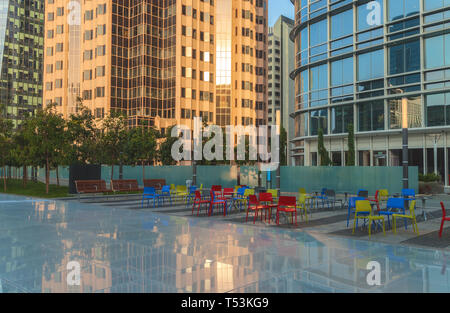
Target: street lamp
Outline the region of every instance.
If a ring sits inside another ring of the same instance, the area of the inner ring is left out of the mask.
[[[403,187],[404,189],[408,189],[408,111],[408,101],[406,97],[402,97],[402,142],[403,176]]]

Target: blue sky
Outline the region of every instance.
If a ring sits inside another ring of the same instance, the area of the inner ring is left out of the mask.
[[[268,8],[268,19],[269,17],[268,25],[272,27],[280,15],[283,15],[292,19],[294,19],[294,6],[291,2],[290,0],[268,0],[269,5]]]

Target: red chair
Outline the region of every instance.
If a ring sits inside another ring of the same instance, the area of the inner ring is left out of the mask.
[[[279,223],[279,214],[280,212],[291,213],[292,221],[293,219],[293,215],[295,212],[295,224],[297,227],[297,217],[296,204],[297,202],[296,197],[288,196],[280,196],[279,198],[276,215],[276,220],[277,226]]]
[[[272,212],[272,208],[274,208],[278,206],[278,205],[273,203],[273,197],[271,193],[260,193],[259,196],[259,202],[261,203],[265,203],[264,205],[266,210],[265,215],[265,219],[266,221],[267,211],[269,211],[269,225],[270,223]]]
[[[223,196],[224,198],[228,197],[229,198],[233,196],[234,194],[234,189],[232,188],[224,188],[223,191]]]
[[[248,208],[247,206],[246,223],[248,219],[248,214],[250,210],[254,211],[254,225],[258,215],[258,211],[266,209],[266,206],[260,204],[256,196],[257,195],[249,195]],[[261,215],[261,221],[262,219],[262,213]]]
[[[202,199],[200,191],[196,190],[195,193],[195,198],[193,203],[192,214],[193,216],[194,209],[196,205],[198,205],[198,209],[197,216],[199,216],[199,212],[202,204],[206,204],[211,202],[208,200],[204,200]]]
[[[209,216],[211,216],[213,207],[215,205],[223,205],[223,211],[224,217],[226,214],[226,200],[217,197],[215,191],[211,190],[210,193],[210,203],[209,212]]]
[[[378,198],[379,192],[379,190],[376,190],[376,192],[374,198],[370,198],[369,196],[368,200],[371,202],[375,202],[377,206],[377,210],[380,211],[379,200],[379,196]]]
[[[444,224],[444,221],[450,221],[450,217],[448,217],[446,216],[446,212],[443,202],[440,202],[442,210],[443,215],[442,218],[439,234],[439,237],[442,237],[442,233]]]

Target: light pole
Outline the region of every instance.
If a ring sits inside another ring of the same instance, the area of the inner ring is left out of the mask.
[[[402,98],[402,143],[403,177],[403,187],[404,189],[408,189],[408,111],[407,113],[408,107],[408,101],[406,97]]]

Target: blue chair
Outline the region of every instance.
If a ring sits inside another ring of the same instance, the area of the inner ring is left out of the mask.
[[[208,216],[210,216],[214,213],[213,212],[214,205],[223,205],[223,207],[224,217],[226,214],[226,201],[221,199],[216,199],[216,195],[215,195],[214,191],[211,190],[210,193],[210,203],[209,212]]]
[[[170,201],[170,205],[172,205],[171,193],[170,186],[168,185],[166,185],[162,187],[160,195],[158,195],[158,206],[159,204],[159,200],[161,197],[164,205],[165,199],[165,197],[168,197]]]
[[[156,200],[157,199],[159,199],[157,193],[156,195],[155,188],[153,187],[144,187],[144,189],[142,199],[142,209],[143,207],[145,198],[147,201],[147,208],[149,205],[149,200],[152,199],[153,199],[154,205],[155,208]]]
[[[401,194],[402,198],[409,198],[407,199],[415,200],[415,190],[413,189],[402,189],[402,190]]]
[[[359,189],[357,192],[357,196],[360,197],[368,198],[368,191],[363,189]]]
[[[391,209],[401,209],[403,214],[405,214],[405,204],[404,206],[405,199],[403,198],[389,198],[386,205],[386,209],[378,211],[379,216],[380,215],[386,215],[388,218],[388,224],[390,227],[390,219],[389,217],[398,212],[388,210]],[[405,229],[407,229],[407,224],[405,220]]]
[[[321,193],[320,195],[316,196],[313,197],[316,199],[316,204],[318,208],[318,201],[319,199],[322,200],[322,207],[325,207],[325,201],[329,198],[326,196],[326,192],[327,188],[322,188]]]
[[[197,189],[197,187],[195,186],[191,186],[190,188],[189,186],[189,191],[187,196],[186,197],[186,205],[187,207],[190,203],[190,200],[195,198],[195,192]]]
[[[240,187],[242,188],[238,188],[238,189],[235,196],[232,197],[232,203],[234,204],[237,202],[239,206],[239,210],[242,211],[242,204],[246,198],[245,199],[244,193],[245,195],[245,190],[249,188],[247,187]]]
[[[348,209],[347,224],[347,228],[349,225],[349,221],[350,215],[355,213],[356,205],[356,201],[363,200],[365,200],[365,198],[361,197],[350,197],[348,200]]]

